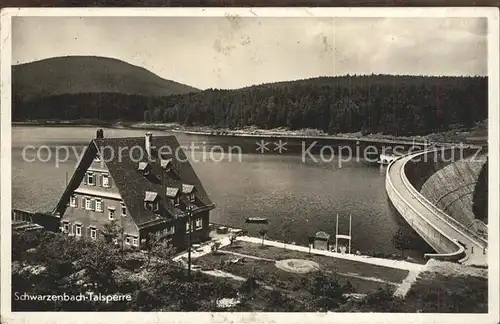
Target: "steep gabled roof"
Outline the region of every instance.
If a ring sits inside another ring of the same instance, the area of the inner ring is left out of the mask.
[[[172,218],[183,217],[185,208],[189,205],[197,209],[210,209],[214,207],[199,179],[180,146],[175,136],[152,136],[153,157],[149,158],[145,151],[145,137],[111,138],[102,138],[94,139],[90,142],[80,163],[75,172],[58,205],[57,210],[62,214],[71,193],[78,187],[82,180],[86,170],[91,164],[95,154],[99,153],[109,172],[131,216],[138,227],[145,227],[151,223],[161,221],[154,211],[145,209],[144,202],[148,192],[157,194],[156,199],[160,200],[167,212],[166,219]],[[191,202],[187,199],[180,198],[180,205],[176,207],[167,196],[167,188],[176,188],[178,192],[182,191],[184,183],[195,186],[195,201]],[[168,166],[172,169],[169,173],[161,166],[161,159],[170,161]],[[147,161],[150,172],[146,175],[142,170]],[[162,157],[158,159],[158,152],[162,152]]]
[[[149,222],[157,220],[158,216],[151,211],[144,208],[145,191],[156,192],[171,217],[183,217],[186,205],[181,202],[180,206],[175,207],[167,196],[167,187],[182,189],[182,183],[194,184],[196,188],[196,198],[193,204],[198,208],[213,208],[213,204],[209,198],[199,179],[180,146],[175,136],[152,136],[152,155],[151,159],[146,154],[144,137],[110,138],[94,139],[93,141],[101,154],[121,196],[136,224],[140,227]],[[138,167],[141,162],[148,162],[151,172],[146,177],[143,172],[139,171]],[[161,160],[170,160],[170,165],[175,172],[166,172],[161,166]],[[161,159],[157,153],[162,152]]]

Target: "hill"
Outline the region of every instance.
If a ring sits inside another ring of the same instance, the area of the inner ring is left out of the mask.
[[[46,99],[47,97],[71,94],[94,93],[115,93],[153,97],[165,96],[200,91],[195,88],[169,80],[164,79],[143,68],[112,58],[89,56],[68,56],[66,57],[58,57],[12,66],[12,74],[13,96],[18,102],[26,102]]]
[[[488,108],[488,81],[486,77],[410,76],[412,75],[348,75],[344,76],[327,77],[263,84],[232,90],[209,89],[202,92],[173,96],[167,98],[166,114],[155,111],[158,107],[145,113],[144,119],[148,121],[183,122],[188,125],[211,126],[226,128],[238,128],[254,125],[263,129],[270,129],[284,127],[295,130],[304,128],[315,129],[332,134],[361,132],[365,134],[381,133],[399,136],[414,135],[422,135],[454,129],[469,128],[477,122],[487,118]],[[179,107],[179,114],[168,108],[173,106]],[[164,116],[162,120],[153,116]]]
[[[180,124],[234,129],[255,126],[262,129],[287,128],[293,130],[308,128],[331,134],[345,133],[382,134],[401,136],[423,135],[461,129],[468,129],[478,122],[488,118],[488,79],[484,77],[412,76],[408,75],[352,75],[327,77],[263,84],[232,90],[210,89],[201,91],[160,78],[147,71],[116,60],[93,58],[90,73],[81,62],[82,58],[58,58],[45,63],[44,69],[36,69],[40,62],[31,66],[31,72],[18,73],[23,81],[14,83],[13,121],[48,119],[57,120],[73,120],[83,118],[107,121],[125,121],[163,123],[175,122]],[[56,65],[57,60],[64,60],[57,67],[57,74],[46,66]],[[43,85],[44,79],[49,79],[49,84]]]

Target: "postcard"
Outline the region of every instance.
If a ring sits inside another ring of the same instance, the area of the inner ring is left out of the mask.
[[[128,322],[177,323],[214,323],[451,322],[499,323],[499,283],[498,198],[499,132],[499,8],[51,8],[9,8],[1,13],[1,211],[1,295],[2,323]]]

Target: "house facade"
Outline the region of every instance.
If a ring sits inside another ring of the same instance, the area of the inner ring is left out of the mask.
[[[214,207],[195,172],[186,157],[175,136],[154,136],[149,132],[143,137],[117,138],[105,138],[102,130],[98,130],[96,138],[91,141],[57,205],[55,212],[60,218],[60,227],[61,231],[77,238],[104,239],[111,225],[119,234],[115,236],[127,247],[143,248],[149,239],[166,240],[179,249],[185,249],[190,235],[192,243],[198,243],[209,239],[209,213]]]

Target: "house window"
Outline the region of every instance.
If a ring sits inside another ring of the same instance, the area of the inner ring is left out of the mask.
[[[169,227],[167,227],[162,230],[161,231],[162,235],[166,236],[167,235],[171,235],[175,233],[175,227],[173,226]]]
[[[125,217],[127,214],[127,209],[124,203],[121,203],[121,216]]]
[[[203,218],[200,218],[196,219],[195,225],[196,229],[201,229],[203,224],[202,219]]]
[[[77,207],[77,198],[74,194],[72,197],[71,195],[70,202],[70,206],[73,207]]]
[[[189,221],[187,221],[186,224],[186,233],[189,233],[190,232],[190,228]]]
[[[137,246],[138,246],[138,238],[137,237],[133,237],[132,240],[132,245]]]
[[[110,187],[109,176],[108,174],[103,174],[101,180],[102,178],[102,186],[108,188]]]
[[[159,203],[157,202],[145,202],[144,205],[145,209],[148,210],[153,210],[151,211],[158,212],[159,210]]]
[[[95,211],[100,212],[104,211],[103,210],[102,205],[102,199],[96,199],[95,202]]]
[[[194,194],[195,190],[195,186],[190,184],[182,184],[182,193],[187,197],[189,201],[193,202],[195,200],[195,196]]]
[[[113,221],[115,212],[114,208],[109,208],[108,206],[108,216],[111,221],[112,219]]]
[[[101,160],[99,154],[98,154],[94,157],[94,161],[97,162],[101,162]]]
[[[87,172],[87,184],[91,186],[95,186],[95,178],[93,173],[89,172],[88,174]]]
[[[85,209],[88,210],[93,210],[93,202],[91,198],[86,197],[85,200]]]
[[[179,205],[179,199],[178,201],[179,194],[178,196],[179,190],[179,188],[175,187],[167,187],[166,190],[166,196],[171,200],[175,207]]]
[[[81,236],[82,230],[81,232],[82,228],[82,225],[76,224],[75,227],[75,235],[77,236]]]
[[[144,206],[146,210],[155,210],[155,212],[158,208],[157,200],[158,198],[158,193],[156,192],[150,191],[146,191],[145,194],[144,202]]]
[[[69,231],[70,227],[68,222],[64,222],[63,225],[63,232],[65,233],[69,233]]]
[[[125,244],[130,245],[131,243],[131,237],[130,236],[126,236],[125,240]]]
[[[97,237],[97,232],[96,228],[91,227],[90,230],[90,236],[92,239],[96,239]]]

